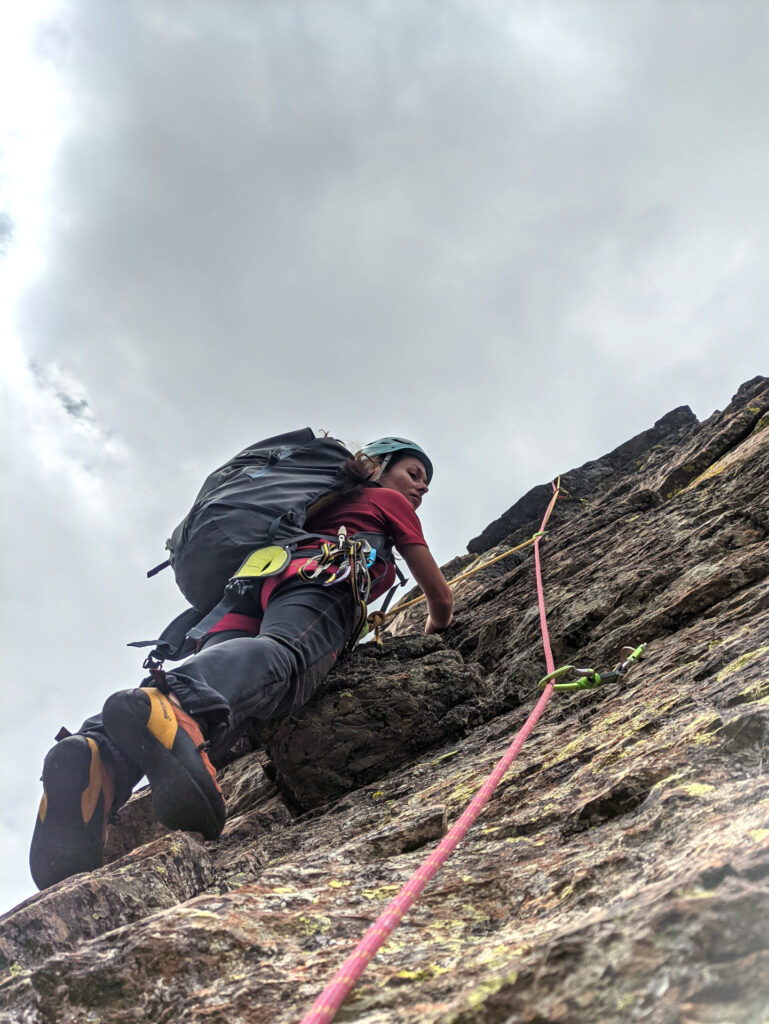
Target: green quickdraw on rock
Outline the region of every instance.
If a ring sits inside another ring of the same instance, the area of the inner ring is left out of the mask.
[[[553,689],[562,692],[573,692],[586,689],[593,689],[605,684],[617,681],[624,674],[642,657],[647,645],[643,643],[634,649],[630,647],[622,648],[620,655],[626,657],[612,671],[602,675],[591,668],[579,668],[569,665],[563,666],[550,673],[541,680],[538,685],[538,690],[544,690],[550,681],[558,678],[568,673],[575,673],[578,678],[567,682],[554,683]]]

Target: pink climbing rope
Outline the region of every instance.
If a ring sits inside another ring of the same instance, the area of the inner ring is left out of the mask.
[[[505,753],[468,806],[437,847],[411,877],[381,915],[369,928],[355,949],[337,972],[302,1020],[300,1024],[329,1024],[367,966],[433,877],[449,857],[475,821],[536,725],[553,691],[554,680],[550,680],[533,710]],[[555,671],[547,628],[539,554],[539,536],[534,544],[536,580],[543,644],[548,673]],[[553,486],[553,495],[540,527],[540,535],[544,531],[560,491],[560,479]]]

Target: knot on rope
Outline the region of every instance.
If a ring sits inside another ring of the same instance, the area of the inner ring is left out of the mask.
[[[368,615],[367,620],[369,627],[374,630],[374,637],[375,641],[379,646],[383,645],[381,634],[382,629],[388,620],[388,616],[384,613],[380,611],[374,611]]]

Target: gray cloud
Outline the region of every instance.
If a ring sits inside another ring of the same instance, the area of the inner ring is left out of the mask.
[[[63,380],[61,373],[56,367],[43,367],[33,361],[30,365],[31,372],[40,389],[56,401],[65,412],[69,416],[83,424],[93,425],[93,419],[88,401],[85,397],[73,395]]]

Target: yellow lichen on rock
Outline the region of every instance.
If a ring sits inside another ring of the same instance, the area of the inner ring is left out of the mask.
[[[708,796],[716,791],[714,785],[703,783],[691,783],[679,787],[680,791],[692,797],[701,797]]]
[[[755,661],[762,657],[769,657],[769,644],[751,651],[745,652],[731,662],[718,673],[716,678],[719,683],[724,681],[733,674],[740,671]]]

